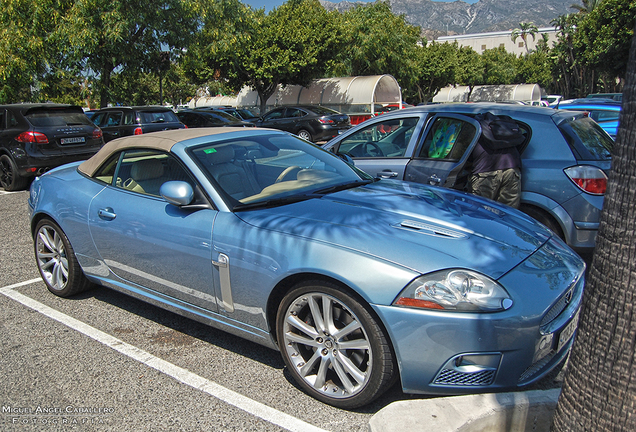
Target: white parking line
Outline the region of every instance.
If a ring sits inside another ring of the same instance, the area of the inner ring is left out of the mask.
[[[101,343],[131,358],[173,378],[182,383],[204,392],[224,402],[234,406],[246,412],[287,430],[295,432],[326,432],[325,430],[312,425],[294,417],[251,399],[180,367],[170,363],[132,345],[126,343],[108,334],[33,299],[15,291],[15,288],[42,281],[39,278],[0,288],[0,293]]]

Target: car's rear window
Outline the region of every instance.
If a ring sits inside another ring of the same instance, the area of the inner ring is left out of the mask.
[[[156,123],[175,122],[179,122],[179,120],[174,112],[168,110],[164,111],[140,111],[141,123]]]
[[[25,116],[30,123],[35,127],[50,127],[63,126],[86,125],[94,125],[83,112],[78,112],[75,110],[54,109],[56,110],[44,109],[27,112]]]
[[[611,153],[614,142],[609,136],[595,121],[588,117],[574,117],[559,124],[559,128],[568,142],[573,151],[577,154],[577,158],[581,160],[607,160],[611,159]]]
[[[323,115],[329,115],[338,114],[340,113],[336,111],[325,107],[318,106],[314,106],[311,108],[316,114]]]

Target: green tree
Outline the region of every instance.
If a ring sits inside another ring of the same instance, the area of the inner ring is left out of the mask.
[[[69,0],[0,0],[0,102],[8,103],[23,101],[39,101],[41,97],[40,92],[42,79],[57,65],[56,54],[59,50],[57,42],[49,37],[52,31],[59,26],[63,16],[73,2]]]
[[[412,93],[418,102],[429,102],[441,88],[455,82],[455,78],[458,50],[458,46],[457,42],[451,43],[440,43],[432,42],[428,44],[424,40],[422,45],[416,47],[415,79],[413,85],[414,91]],[[404,91],[408,92],[408,88]]]
[[[592,11],[604,0],[581,0],[582,4],[572,4],[569,8],[575,9],[580,13],[584,14]]]
[[[623,105],[617,139],[612,156],[612,164],[594,255],[585,290],[579,326],[551,430],[558,432],[583,431],[614,432],[636,431],[636,417],[634,413],[636,402],[636,370],[633,366],[636,362],[636,191],[633,186],[636,181],[636,154],[633,149],[636,138],[636,36],[633,35],[623,97]]]
[[[530,52],[528,45],[528,36],[532,36],[534,42],[538,30],[537,26],[530,22],[521,22],[519,24],[520,28],[514,29],[512,32],[511,37],[513,44],[519,37],[523,40],[526,53]]]
[[[341,31],[334,13],[328,13],[317,0],[290,0],[265,15],[262,9],[255,11],[235,0],[223,0],[204,9],[203,29],[197,43],[188,50],[185,66],[187,73],[199,82],[215,80],[226,80],[230,86],[238,90],[244,85],[248,85],[258,92],[262,113],[267,101],[280,85],[307,85],[313,79],[321,77],[334,52],[338,51],[342,43]]]
[[[420,38],[420,28],[407,23],[404,15],[395,15],[387,1],[379,1],[372,4],[361,6],[357,6],[342,15],[346,43],[329,74],[333,76],[358,76],[391,74],[403,86],[408,86],[416,80],[416,51],[417,43]]]
[[[604,87],[613,86],[616,78],[624,79],[626,73],[627,61],[629,54],[630,42],[634,33],[634,24],[636,20],[636,0],[603,0],[592,10],[582,16],[578,23],[573,42],[583,61],[589,69],[596,71],[596,77],[604,81]]]
[[[464,46],[459,48],[457,59],[457,67],[455,75],[455,83],[460,85],[469,86],[469,91],[467,97],[467,101],[469,101],[473,90],[475,86],[480,85],[484,83],[484,70],[481,56],[472,49],[472,48]]]
[[[58,27],[53,36],[66,49],[62,52],[66,64],[91,71],[99,78],[98,87],[100,98],[100,106],[105,107],[111,99],[112,76],[114,72],[145,70],[151,70],[156,66],[153,62],[154,55],[165,48],[179,48],[184,47],[194,27],[191,3],[184,0],[114,0],[105,2],[96,0],[76,0]]]
[[[519,61],[516,55],[507,51],[502,47],[490,49],[484,51],[481,56],[481,60],[483,67],[483,79],[482,84],[491,85],[499,85],[514,84],[518,74],[518,65]]]

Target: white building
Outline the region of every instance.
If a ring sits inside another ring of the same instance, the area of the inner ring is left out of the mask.
[[[435,41],[441,43],[447,42],[451,43],[455,41],[461,46],[466,46],[470,47],[479,54],[482,54],[485,50],[499,47],[503,47],[507,51],[517,55],[527,53],[523,40],[519,36],[513,43],[512,38],[513,30],[506,31],[458,35],[440,37]],[[533,39],[532,35],[527,36],[528,49],[531,51],[535,49],[537,44],[542,38],[543,33],[548,36],[548,44],[551,48],[557,40],[557,30],[553,27],[539,28]]]

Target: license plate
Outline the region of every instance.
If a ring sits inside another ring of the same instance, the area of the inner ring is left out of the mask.
[[[62,145],[69,144],[85,143],[85,137],[71,137],[69,138],[61,138],[60,142]]]
[[[557,352],[560,352],[564,346],[568,343],[573,336],[577,328],[579,317],[579,313],[577,313],[570,322],[561,332],[559,336],[559,341],[558,345]]]

